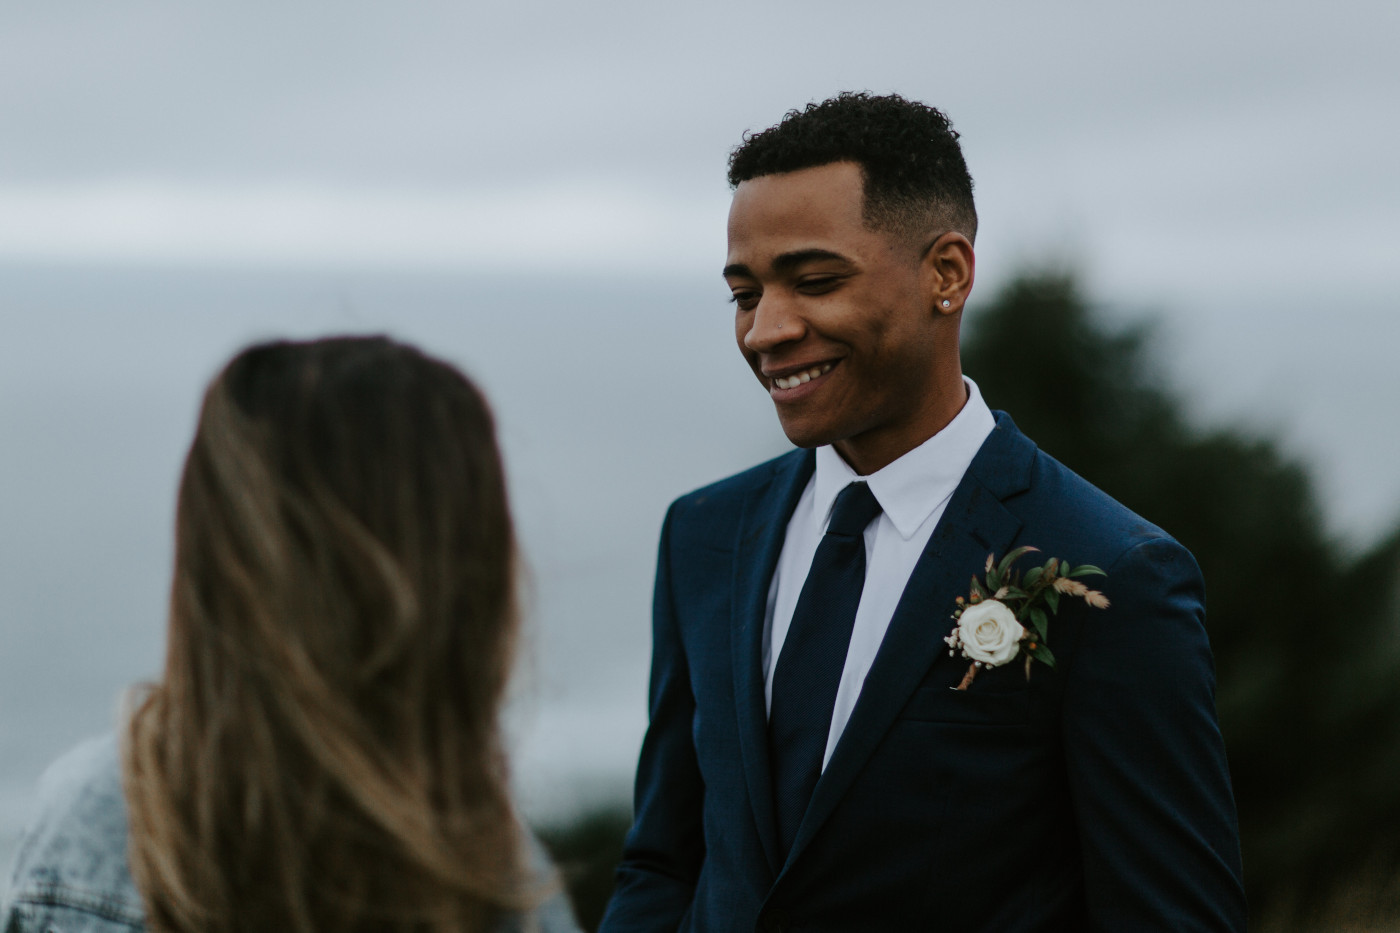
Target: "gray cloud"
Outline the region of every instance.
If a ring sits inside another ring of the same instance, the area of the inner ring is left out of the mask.
[[[1039,4],[1022,0],[960,9],[910,2],[881,5],[879,15],[834,3],[607,4],[460,4],[437,2],[379,8],[368,4],[202,7],[163,3],[7,5],[0,11],[0,178],[29,180],[129,174],[458,184],[496,177],[603,173],[708,178],[743,128],[768,125],[787,108],[845,87],[899,90],[946,107],[977,148],[1008,151],[1037,141],[1072,150],[1161,128],[1212,128],[1226,148],[1221,174],[1241,165],[1240,157],[1278,158],[1323,136],[1343,151],[1354,132],[1365,140],[1365,113],[1378,120],[1400,84],[1390,48],[1400,14],[1386,1],[1342,3],[1321,11],[1298,3],[1183,3],[1141,8],[1102,3]],[[1259,110],[1292,114],[1286,126],[1258,126]]]

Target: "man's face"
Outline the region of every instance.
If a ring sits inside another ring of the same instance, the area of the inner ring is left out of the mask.
[[[863,175],[856,163],[840,162],[783,174],[763,176],[739,184],[734,195],[728,222],[728,253],[725,274],[736,304],[736,337],[740,350],[774,402],[784,433],[801,448],[832,444],[861,474],[875,471],[941,429],[935,372],[945,356],[949,321],[935,309],[917,249],[895,236],[867,228],[862,218]],[[956,323],[952,322],[953,364],[956,368]]]

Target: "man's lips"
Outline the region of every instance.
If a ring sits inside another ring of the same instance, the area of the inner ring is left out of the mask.
[[[784,369],[780,374],[764,374],[769,376],[772,388],[782,390],[794,389],[824,375],[832,370],[835,362],[822,362],[798,369]]]

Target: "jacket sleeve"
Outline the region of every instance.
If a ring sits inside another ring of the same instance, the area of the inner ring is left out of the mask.
[[[635,788],[635,822],[625,841],[622,861],[616,873],[617,887],[600,927],[600,933],[676,930],[689,910],[705,852],[702,827],[704,788],[692,738],[695,703],[685,649],[677,624],[671,587],[672,531],[677,505],[671,506],[661,534],[653,607],[653,647],[649,694],[649,723],[640,755]]]
[[[1215,706],[1214,667],[1204,625],[1204,585],[1194,558],[1171,538],[1156,538],[1133,546],[1109,570],[1103,588],[1113,601],[1109,610],[1089,612],[1067,674],[1063,723],[1066,766],[1084,858],[1084,882],[1091,929],[1105,931],[1244,931],[1246,920],[1236,814]]]

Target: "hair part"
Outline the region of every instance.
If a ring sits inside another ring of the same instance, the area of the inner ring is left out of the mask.
[[[489,929],[506,912],[529,909],[543,892],[525,867],[522,832],[509,801],[497,714],[511,665],[516,628],[515,545],[492,418],[481,393],[455,369],[384,337],[253,346],[233,359],[208,388],[180,485],[166,666],[130,718],[123,776],[131,818],[130,862],[154,931],[475,931]]]
[[[977,222],[972,183],[951,121],[938,109],[894,94],[877,96],[862,92],[843,92],[834,97],[787,113],[777,125],[758,132],[747,132],[729,157],[728,180],[732,188],[749,179],[847,161],[860,166],[864,181],[863,219],[871,229],[887,231],[925,246],[943,232],[956,231],[975,241]]]

